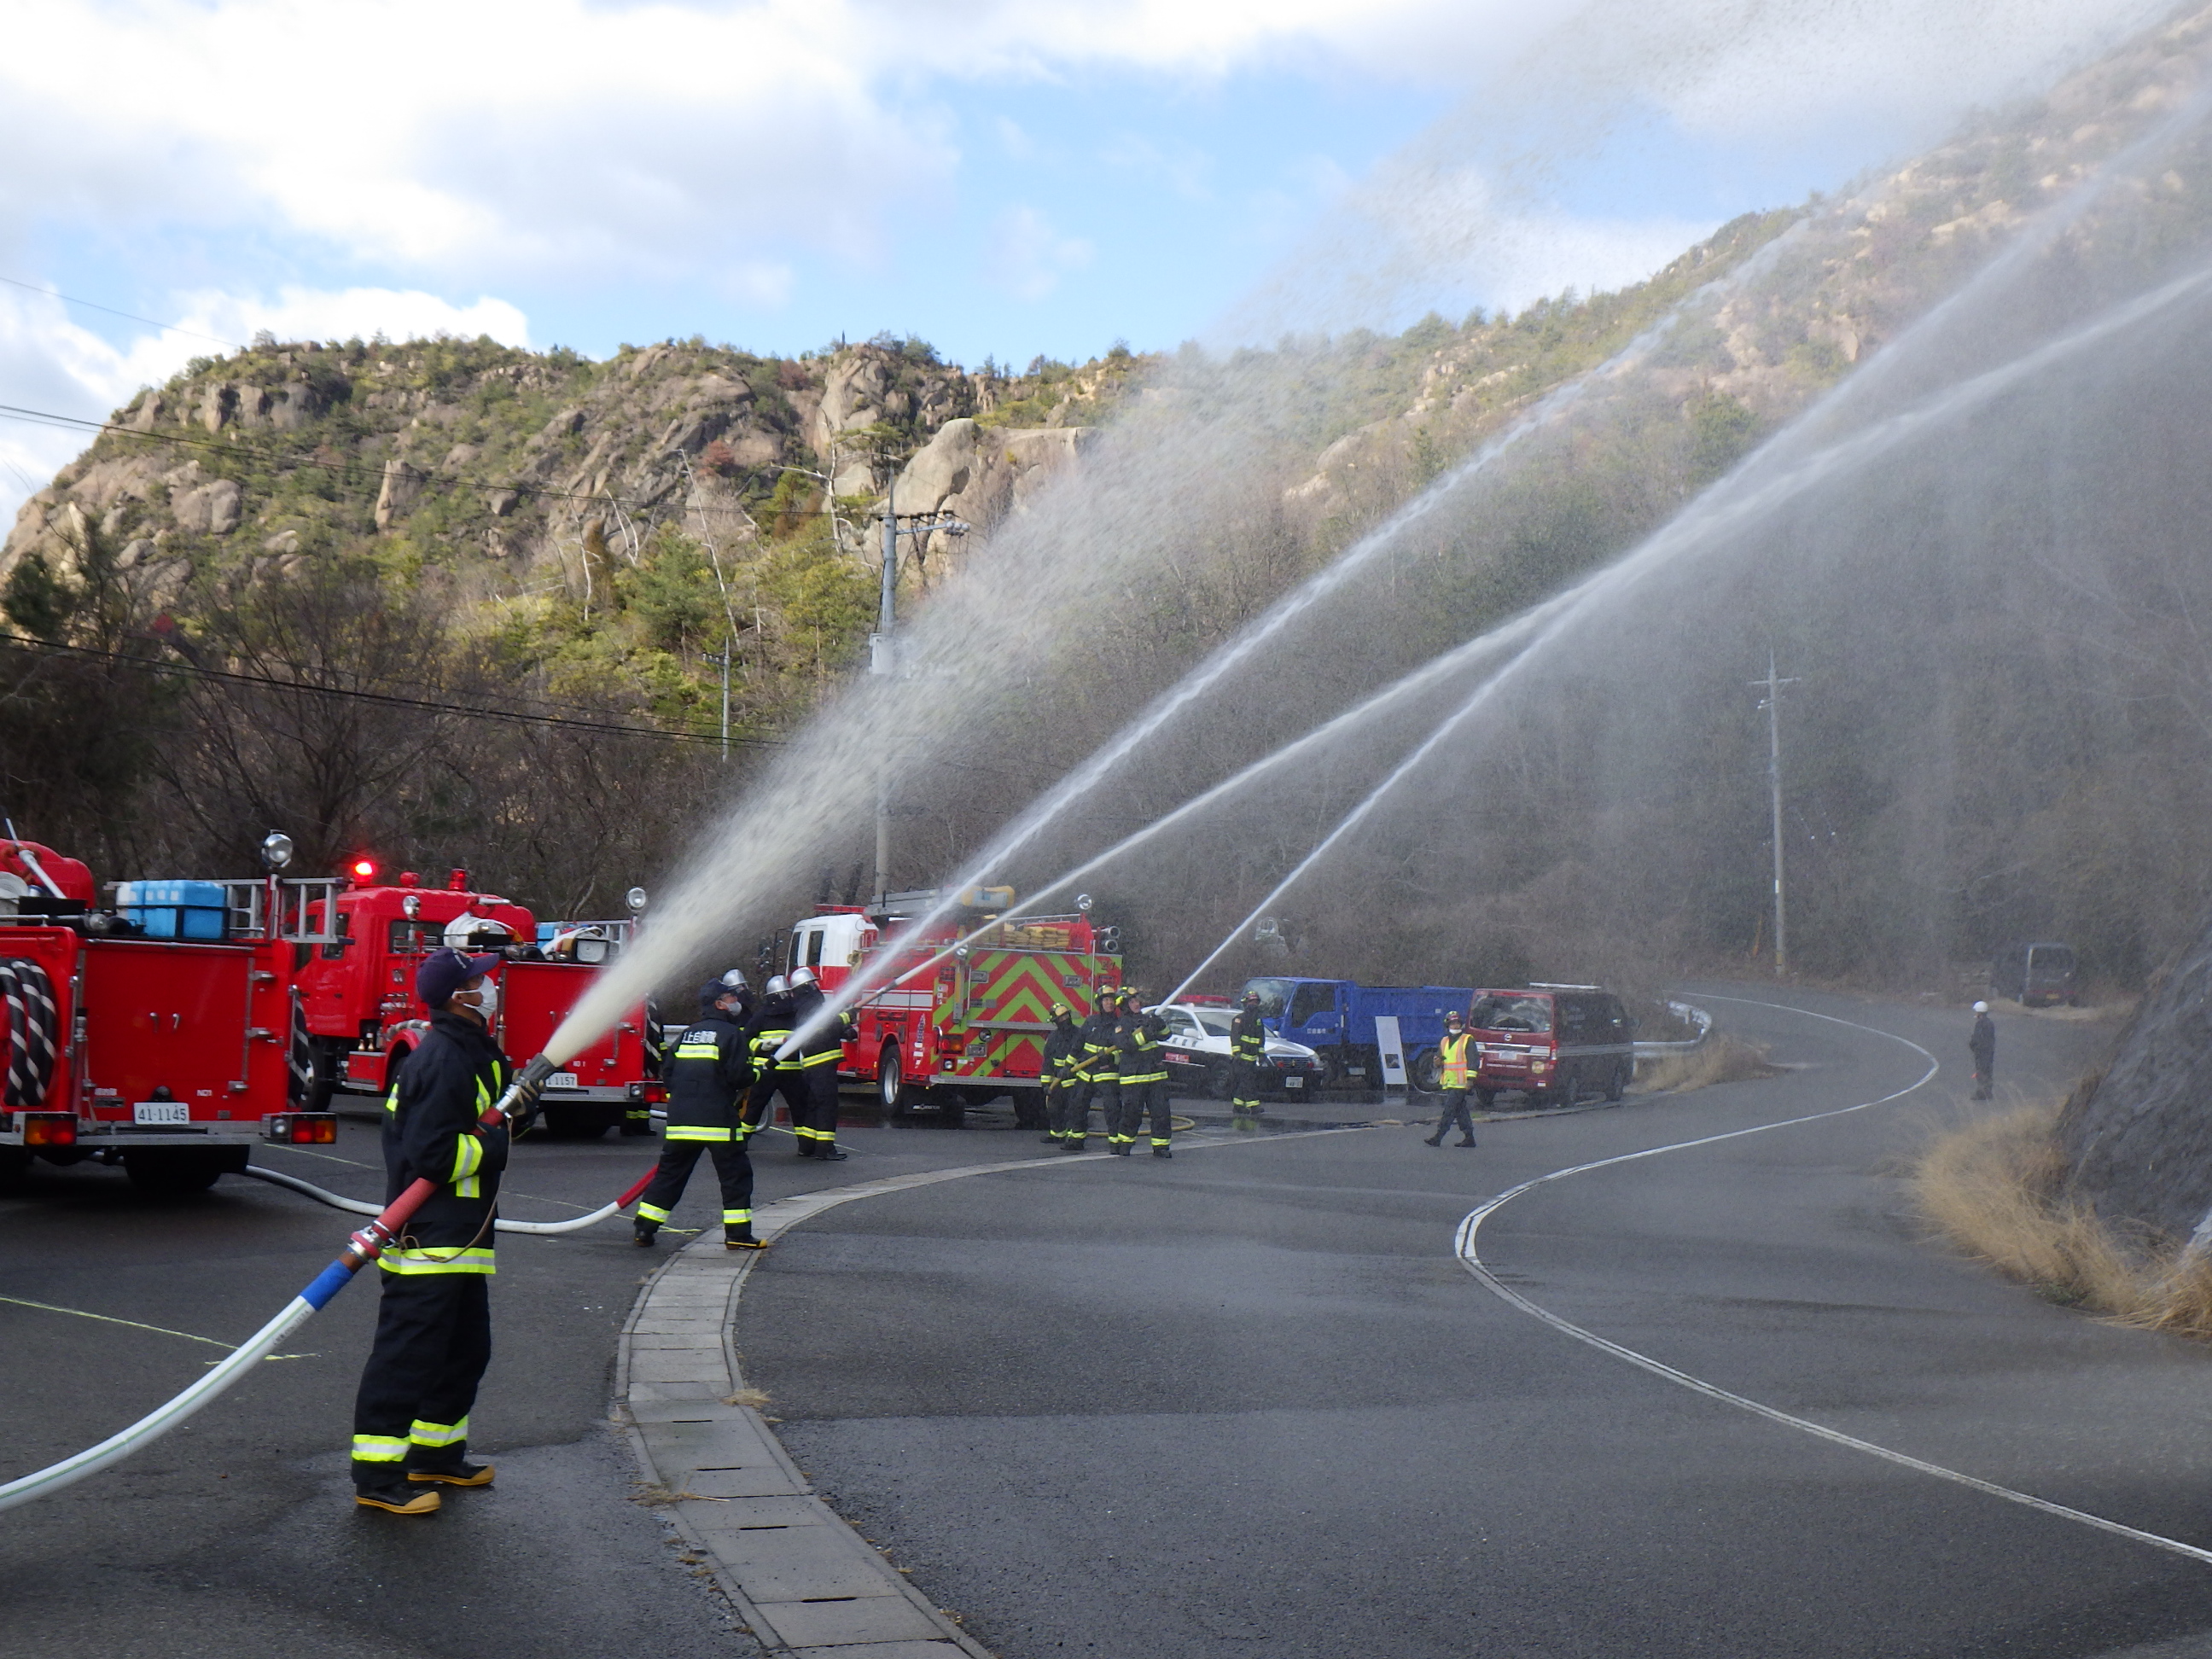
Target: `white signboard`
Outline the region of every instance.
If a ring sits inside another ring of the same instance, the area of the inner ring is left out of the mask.
[[[1375,1020],[1384,1088],[1405,1089],[1407,1084],[1406,1063],[1397,1017],[1379,1016]]]

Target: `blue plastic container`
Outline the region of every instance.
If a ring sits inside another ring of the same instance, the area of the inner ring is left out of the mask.
[[[191,880],[120,882],[117,890],[117,911],[122,917],[140,926],[148,938],[185,940],[221,940],[226,937],[228,916],[226,893],[221,884]]]

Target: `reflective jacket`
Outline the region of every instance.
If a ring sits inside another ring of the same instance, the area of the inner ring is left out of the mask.
[[[1098,1081],[1115,1076],[1116,1071],[1118,1039],[1116,1016],[1100,1008],[1087,1018],[1079,1030],[1080,1055],[1074,1073],[1080,1080]]]
[[[1445,1091],[1467,1090],[1473,1067],[1471,1051],[1474,1041],[1471,1034],[1464,1031],[1455,1036],[1448,1030],[1440,1041],[1437,1053],[1439,1088]]]
[[[1161,1041],[1165,1034],[1164,1022],[1156,1014],[1135,1012],[1124,1016],[1117,1025],[1118,1079],[1123,1085],[1164,1081],[1168,1074]]]
[[[508,1135],[505,1127],[485,1127],[477,1121],[503,1094],[511,1075],[507,1061],[482,1025],[465,1015],[441,1010],[432,1015],[429,1031],[401,1066],[386,1103],[382,1134],[388,1204],[419,1177],[436,1182],[437,1189],[402,1227],[402,1239],[379,1259],[384,1271],[404,1273],[494,1272],[493,1228],[499,1178],[507,1159]]]
[[[1058,1085],[1075,1082],[1078,1068],[1085,1056],[1083,1032],[1070,1018],[1054,1021],[1044,1044],[1042,1054],[1043,1079],[1048,1085]]]
[[[1232,1059],[1257,1065],[1264,1060],[1266,1036],[1262,1017],[1257,1011],[1242,1010],[1232,1019],[1230,1025],[1231,1053]]]
[[[728,1141],[738,1133],[738,1109],[744,1089],[753,1080],[755,1067],[745,1030],[733,1015],[708,1010],[681,1034],[666,1067],[670,1091],[665,1139],[668,1141]]]
[[[844,1042],[854,1021],[849,1012],[843,1012],[804,1040],[794,1060],[800,1067],[810,1070],[826,1065],[834,1065],[842,1056]],[[818,986],[808,985],[792,992],[792,1030],[799,1029],[818,1012],[827,999]]]
[[[774,1059],[776,1051],[789,1038],[796,1025],[793,996],[788,992],[779,992],[764,997],[750,1043],[762,1069],[796,1073],[801,1066],[800,1058],[795,1054],[779,1062]]]

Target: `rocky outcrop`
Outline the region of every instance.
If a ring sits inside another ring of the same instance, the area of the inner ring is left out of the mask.
[[[1092,436],[1091,428],[1011,429],[981,426],[972,418],[949,420],[929,443],[915,453],[896,477],[893,495],[900,514],[945,512],[986,531],[1012,513],[1021,512],[1030,497],[1054,476],[1075,465]]]

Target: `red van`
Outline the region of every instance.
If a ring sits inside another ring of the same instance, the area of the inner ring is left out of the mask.
[[[1473,1086],[1477,1105],[1488,1110],[1498,1093],[1518,1092],[1531,1103],[1560,1108],[1600,1095],[1610,1101],[1620,1102],[1634,1074],[1634,1024],[1617,996],[1596,986],[1537,985],[1518,989],[1485,989],[1477,991],[1467,1020],[1477,1048],[1478,1062]]]

